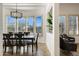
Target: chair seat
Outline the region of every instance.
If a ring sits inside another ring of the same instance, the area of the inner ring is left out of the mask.
[[[32,42],[33,41],[29,40],[25,42],[25,44],[30,45],[32,44]],[[33,43],[34,44],[35,44],[35,40]]]
[[[13,40],[13,44],[12,42],[10,43],[11,42],[6,42],[6,45],[4,42],[3,45],[8,46],[25,46],[25,43],[21,41],[22,42],[16,41],[18,42],[14,41]]]
[[[5,43],[7,44],[3,43],[4,46],[12,46],[12,44],[7,42]]]
[[[25,46],[25,44],[22,40],[21,42],[17,41],[18,42],[14,41],[13,42],[13,46]]]

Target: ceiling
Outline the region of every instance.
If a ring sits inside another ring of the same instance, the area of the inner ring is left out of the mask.
[[[51,5],[51,3],[3,3],[3,7],[7,16],[8,15],[11,14],[8,12],[16,10],[16,6],[17,6],[17,10],[20,12],[22,12],[24,16],[27,15],[32,15],[30,16],[35,15],[35,16],[38,15],[42,15],[46,13],[46,7],[47,9],[48,5]]]
[[[60,3],[60,7],[63,6],[79,6],[79,3]]]
[[[20,10],[39,10],[45,8],[47,5],[47,3],[16,3],[18,4],[14,3],[5,3],[2,5],[6,8],[11,9],[16,9],[16,5],[17,7],[17,9]]]

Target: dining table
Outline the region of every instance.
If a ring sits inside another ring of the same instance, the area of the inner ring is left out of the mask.
[[[32,54],[33,52],[33,42],[35,39],[35,35],[33,34],[28,34],[30,35],[25,35],[20,38],[20,39],[25,41],[30,40],[32,41]],[[19,38],[17,38],[13,35],[14,36],[9,38],[11,41],[12,39],[12,43],[17,40],[19,40]],[[7,38],[3,38],[3,40],[6,40]]]

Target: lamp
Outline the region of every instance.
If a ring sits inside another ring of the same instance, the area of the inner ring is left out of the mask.
[[[16,10],[15,11],[11,11],[10,14],[12,17],[16,18],[20,18],[24,15],[22,13],[17,10],[17,3],[16,5]]]

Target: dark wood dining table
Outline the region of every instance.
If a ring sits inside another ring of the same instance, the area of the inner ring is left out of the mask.
[[[24,41],[31,40],[32,42],[32,54],[33,52],[33,42],[35,39],[35,35],[26,35],[28,36],[24,35],[21,39],[20,37],[21,40],[26,40]],[[19,38],[15,38],[15,36],[13,37],[8,38],[11,40],[12,40],[12,42],[12,44],[14,40],[15,42],[15,40],[19,40]],[[6,40],[7,38],[3,38],[3,40]]]

